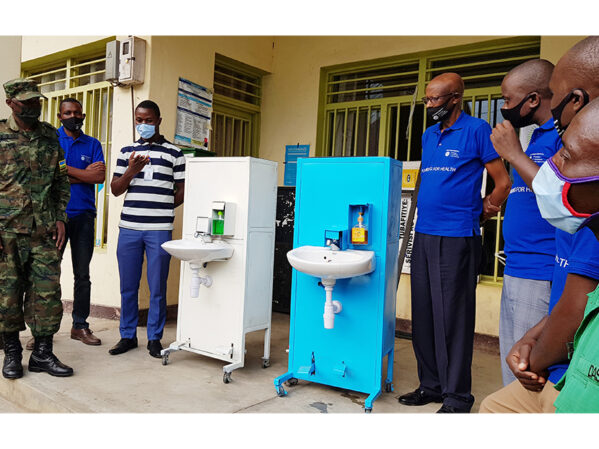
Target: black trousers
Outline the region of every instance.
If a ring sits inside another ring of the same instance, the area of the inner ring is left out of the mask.
[[[471,370],[475,317],[475,303],[476,281],[482,253],[481,236],[463,237],[446,237],[415,233],[411,264],[412,336],[414,349],[417,361],[420,388],[430,393],[441,394],[445,404],[460,409],[469,411],[474,401],[471,391]]]
[[[70,241],[72,264],[74,276],[74,296],[72,317],[73,319],[73,327],[76,329],[84,329],[90,327],[87,322],[90,312],[90,303],[91,285],[89,271],[89,267],[93,253],[94,243],[94,228],[95,212],[91,211],[87,211],[68,219],[66,226],[66,232],[68,240]]]

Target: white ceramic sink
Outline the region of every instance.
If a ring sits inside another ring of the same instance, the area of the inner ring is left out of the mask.
[[[349,278],[370,273],[375,270],[375,260],[373,251],[351,250],[332,250],[328,247],[308,246],[302,246],[289,251],[287,254],[288,259],[293,268],[299,271],[319,278],[331,280]]]
[[[205,242],[200,239],[184,239],[167,241],[161,245],[164,250],[173,256],[183,261],[199,264],[207,262],[224,260],[229,259],[232,255],[234,250],[233,246],[222,240],[217,240],[210,242]]]

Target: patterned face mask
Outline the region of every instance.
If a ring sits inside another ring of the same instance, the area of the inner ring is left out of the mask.
[[[591,182],[599,180],[599,176],[594,176],[579,178],[570,178],[563,176],[552,160],[548,159],[541,167],[534,179],[532,185],[542,217],[555,227],[567,232],[573,234],[582,226],[592,218],[599,215],[599,212],[594,214],[589,214],[576,212],[568,200],[568,192],[572,184],[577,184]]]

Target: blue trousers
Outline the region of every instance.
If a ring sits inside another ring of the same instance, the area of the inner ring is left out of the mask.
[[[411,263],[412,337],[421,389],[429,393],[442,395],[444,404],[466,411],[470,410],[474,401],[471,391],[471,371],[475,318],[475,305],[476,281],[482,253],[481,236],[463,237],[446,237],[415,233]]]
[[[147,334],[148,340],[160,340],[163,334],[163,330],[166,319],[166,290],[170,259],[170,255],[161,248],[161,244],[172,239],[172,231],[142,231],[120,228],[117,250],[117,256],[120,279],[121,303],[120,334],[122,338],[135,338],[138,319],[138,293],[143,262],[143,253],[146,252],[147,272],[147,278],[150,291],[150,301],[147,324]]]

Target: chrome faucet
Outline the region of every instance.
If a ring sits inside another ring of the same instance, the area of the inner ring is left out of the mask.
[[[212,236],[204,232],[196,231],[194,234],[194,238],[199,238],[201,239],[203,243],[211,243],[212,241]]]
[[[340,247],[335,243],[336,241],[332,239],[327,239],[325,243],[332,251],[339,251],[340,249]],[[337,242],[338,244],[338,241]]]

